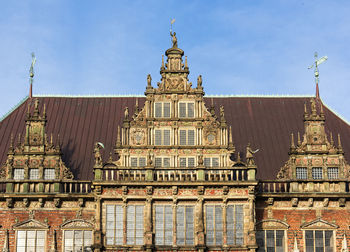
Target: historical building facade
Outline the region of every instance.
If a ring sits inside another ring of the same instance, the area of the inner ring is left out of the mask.
[[[2,159],[0,190],[0,249],[4,251],[237,251],[324,251],[347,251],[350,239],[349,168],[343,151],[350,151],[350,127],[326,108],[318,97],[309,97],[293,101],[282,98],[281,107],[289,102],[298,103],[295,115],[286,113],[287,122],[267,115],[271,101],[249,100],[246,114],[239,107],[245,100],[226,100],[227,106],[217,106],[218,98],[205,99],[200,75],[195,86],[189,81],[189,67],[183,51],[178,47],[176,36],[172,34],[172,47],[165,52],[160,71],[161,79],[154,88],[152,78],[148,74],[145,98],[100,99],[37,97],[29,98],[0,123]],[[264,127],[264,122],[277,120],[277,129],[286,127],[290,130],[302,130],[287,135]],[[253,117],[254,110],[266,105],[263,118]],[[277,168],[271,160],[284,161]],[[345,133],[342,147],[340,132]],[[266,134],[274,141],[268,143]],[[283,108],[285,113],[293,105]],[[261,132],[249,128],[257,126]],[[291,126],[296,120],[298,127]],[[331,122],[327,126],[328,114]],[[245,122],[244,116],[251,118]],[[284,148],[287,140],[289,148]],[[286,152],[283,156],[278,151]]]

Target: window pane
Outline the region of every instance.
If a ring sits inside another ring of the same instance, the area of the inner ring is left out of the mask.
[[[55,173],[55,169],[44,169],[44,179],[47,180],[51,180],[56,178]]]
[[[188,167],[195,167],[195,158],[188,158]]]
[[[339,169],[336,167],[329,167],[327,170],[329,180],[330,179],[338,179],[339,177]]]
[[[155,117],[157,118],[162,117],[162,103],[155,103]]]
[[[186,145],[186,130],[181,130],[179,131],[180,133],[180,145]]]
[[[212,167],[219,167],[219,158],[212,158]]]
[[[155,167],[162,167],[162,158],[155,158]]]
[[[188,130],[188,145],[194,145],[195,143],[195,131],[193,130]]]
[[[164,107],[162,108],[164,109],[163,112],[163,117],[165,117],[169,118],[170,116],[170,103],[163,103]]]
[[[321,179],[323,178],[322,169],[321,167],[315,167],[317,168],[312,168],[312,178],[315,179]]]
[[[163,141],[163,145],[170,145],[170,130],[163,130],[163,137],[164,137]]]
[[[137,167],[137,158],[135,157],[131,157],[131,167]]]
[[[23,180],[24,178],[24,169],[14,168],[13,171],[13,178],[16,180]]]
[[[257,244],[259,247],[257,251],[260,252],[265,251],[265,231],[260,230],[262,231],[257,231],[256,234],[256,238]]]
[[[204,166],[206,167],[210,167],[210,158],[204,158]]]
[[[176,216],[176,227],[177,233],[176,231],[177,236],[176,243],[179,245],[184,245],[185,243],[185,239],[184,241],[185,236],[185,232],[184,213],[184,208],[183,206],[179,206],[177,207]]]
[[[179,103],[179,117],[186,117],[186,103]]]
[[[161,145],[161,130],[155,130],[155,145]]]
[[[167,168],[170,167],[170,158],[163,158],[163,167]]]
[[[30,169],[29,172],[29,179],[39,179],[39,169]]]
[[[146,158],[142,157],[140,157],[139,160],[139,166],[141,167],[145,167],[146,165]]]
[[[299,179],[307,179],[307,168],[303,167],[297,167],[296,170],[296,178]]]
[[[186,104],[188,105],[188,112],[187,110],[188,114],[187,116],[193,118],[194,116],[194,103],[190,103]]]
[[[186,158],[180,158],[180,167],[186,167]]]

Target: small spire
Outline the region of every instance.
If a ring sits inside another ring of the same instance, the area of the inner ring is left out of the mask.
[[[291,132],[291,149],[295,149],[294,136],[293,132],[292,134]]]
[[[120,130],[120,127],[118,124],[117,131],[117,139],[116,146],[121,146]]]
[[[37,99],[35,99],[34,104],[34,111],[33,115],[36,117],[40,116],[39,115],[39,100]]]
[[[320,100],[319,87],[318,83],[316,83],[316,99],[319,100]]]
[[[135,114],[136,116],[139,112],[138,99],[139,98],[136,98],[135,107]]]
[[[334,145],[333,135],[331,131],[330,134],[330,139],[331,143],[330,141],[331,146],[335,146]]]
[[[188,68],[187,56],[185,56],[185,69],[189,69]]]
[[[60,136],[58,133],[57,137],[57,141],[56,148],[58,150],[60,150]]]
[[[237,154],[237,163],[241,163],[241,155],[239,151]]]
[[[231,125],[230,124],[229,131],[229,146],[232,147],[233,145],[232,129]]]
[[[162,61],[161,66],[161,70],[164,70],[165,69],[164,62],[164,55],[162,55]]]
[[[129,118],[129,111],[128,107],[125,107],[124,112],[124,120],[128,120]]]
[[[10,149],[13,149],[13,140],[14,136],[13,138],[13,133],[11,133],[10,144]]]
[[[20,146],[21,142],[21,133],[19,133],[18,136],[18,140],[17,145]]]
[[[316,116],[317,112],[316,107],[316,103],[314,98],[313,98],[311,99],[310,100],[311,112],[313,116]]]
[[[343,150],[342,147],[340,134],[338,134],[338,147],[339,151],[342,151]]]
[[[27,110],[27,119],[31,118],[30,117],[30,103],[28,103]]]
[[[300,134],[298,131],[297,136],[297,143],[299,147],[301,144]]]
[[[210,112],[213,117],[215,114],[215,109],[213,101],[213,98],[211,98],[211,105]]]
[[[43,111],[43,118],[46,119],[46,105],[44,102]]]
[[[53,134],[51,133],[50,141],[50,145],[53,146]]]
[[[47,147],[48,144],[48,138],[46,132],[44,135],[44,142]]]
[[[111,151],[109,155],[108,163],[112,163],[113,162],[113,158],[112,153]]]
[[[322,102],[320,102],[320,116],[323,117],[324,117],[324,113],[323,106]]]
[[[307,117],[308,115],[308,113],[306,103],[304,103],[304,117]]]

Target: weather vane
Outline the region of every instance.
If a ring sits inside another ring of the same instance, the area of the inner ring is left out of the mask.
[[[30,71],[30,84],[34,83],[33,82],[34,72],[34,67],[36,60],[34,52],[33,51],[31,55],[32,57],[32,61],[30,69],[29,73]]]
[[[319,65],[327,60],[329,58],[326,56],[324,56],[319,59],[318,60],[318,55],[316,51],[314,55],[315,59],[315,63],[308,67],[308,69],[310,69],[314,67],[315,65],[314,75],[315,73],[315,81],[317,85],[319,82],[319,76],[318,65]]]

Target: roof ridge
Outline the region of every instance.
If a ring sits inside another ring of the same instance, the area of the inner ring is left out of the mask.
[[[204,96],[204,98],[207,97],[211,98],[212,97],[244,97],[255,98],[253,97],[260,98],[302,98],[315,97],[315,95],[310,95],[306,94],[300,95],[278,94],[256,94],[252,95],[236,94],[227,95],[221,94],[209,94]],[[145,97],[145,95],[141,94],[95,94],[97,95],[90,94],[84,95],[76,94],[78,95],[74,95],[46,94],[36,94],[32,96],[35,97],[53,97],[74,98],[95,98],[112,97],[110,98],[117,97]]]
[[[27,100],[29,96],[28,95],[26,96],[21,100],[20,101],[20,102],[15,105],[6,113],[1,117],[0,118],[0,122],[1,122],[10,114],[15,110]]]

